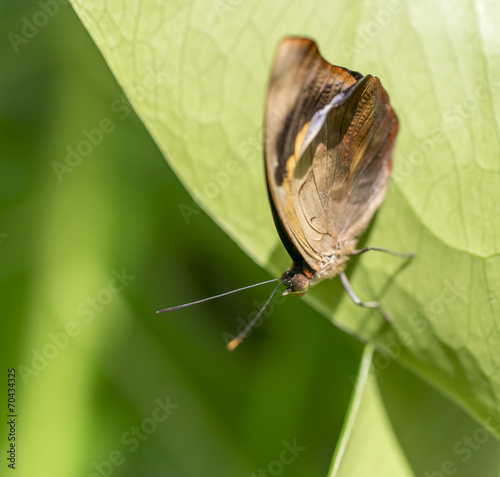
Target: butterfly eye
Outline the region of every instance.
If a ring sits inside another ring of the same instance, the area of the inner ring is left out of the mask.
[[[294,292],[298,294],[300,293],[304,294],[307,290],[309,285],[309,279],[304,275],[300,273],[298,273],[293,276],[292,280],[292,284],[291,286]]]

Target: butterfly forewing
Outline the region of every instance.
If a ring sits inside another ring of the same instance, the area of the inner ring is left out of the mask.
[[[384,196],[390,172],[392,150],[398,124],[385,92],[378,79],[369,75],[365,77],[344,68],[330,65],[321,57],[314,42],[307,39],[284,39],[278,49],[272,71],[268,92],[265,116],[265,152],[267,180],[275,221],[285,246],[296,263],[300,257],[315,271],[320,271],[326,259],[354,241],[355,237],[362,233]]]

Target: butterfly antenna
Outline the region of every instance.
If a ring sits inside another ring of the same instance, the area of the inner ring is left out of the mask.
[[[237,289],[218,295],[199,300],[189,303],[175,306],[156,311],[156,314],[169,312],[177,310],[208,301],[222,297],[248,289],[276,281],[281,280],[281,278],[277,278]]]
[[[275,288],[266,302],[262,307],[257,314],[245,327],[241,332],[226,345],[227,350],[232,351],[244,340],[251,330],[255,325],[267,307],[279,288],[286,280],[279,279],[280,283]]]

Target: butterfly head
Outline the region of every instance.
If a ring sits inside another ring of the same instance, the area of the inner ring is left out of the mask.
[[[285,272],[283,274],[281,278],[286,288],[282,295],[294,294],[298,296],[303,296],[309,287],[310,281],[314,277],[314,272],[309,269],[309,267],[298,266],[297,264],[293,264],[291,268]]]

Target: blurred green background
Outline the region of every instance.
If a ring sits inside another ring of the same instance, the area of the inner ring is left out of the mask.
[[[283,475],[326,475],[353,387],[349,377],[357,372],[362,345],[338,329],[294,296],[274,305],[276,309],[235,353],[226,352],[224,334],[236,332],[240,317],[246,319],[269,295],[272,284],[165,316],[155,315],[155,310],[272,278],[255,264],[195,205],[174,175],[131,108],[98,51],[69,5],[59,5],[59,11],[29,39],[14,46],[8,32],[20,34],[41,6],[29,1],[2,2],[2,73],[0,82],[1,168],[0,264],[3,323],[1,352],[4,374],[7,367],[17,367],[18,440],[17,475],[30,476],[146,476],[250,475],[276,461],[287,444],[305,447],[283,470]],[[82,150],[82,161],[58,179],[53,162],[63,163],[69,148]],[[83,141],[107,117],[109,130],[85,157]],[[162,423],[151,416],[167,416],[156,409],[168,399],[177,406]],[[129,277],[120,291],[110,280],[124,269]],[[192,207],[196,210],[187,224],[179,208]],[[1,382],[4,396],[7,375]]]

